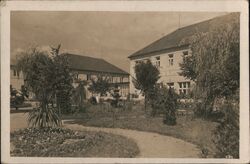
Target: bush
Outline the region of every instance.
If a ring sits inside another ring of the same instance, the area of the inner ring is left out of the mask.
[[[215,156],[220,158],[224,158],[230,156],[234,158],[239,158],[239,106],[234,105],[231,103],[225,103],[221,108],[224,114],[224,118],[220,119],[219,124],[215,131],[214,132],[214,136],[213,141],[216,145],[217,151]]]
[[[73,111],[75,110],[71,108],[71,96],[70,92],[62,91],[60,93],[59,91],[57,102],[58,106],[60,106],[60,109],[62,114],[67,114],[75,112]]]
[[[90,104],[95,105],[97,104],[97,102],[96,98],[92,96],[91,98],[90,96],[89,102]]]
[[[111,102],[111,106],[115,107],[115,108],[119,107],[119,103],[121,95],[119,94],[119,90],[118,86],[115,86],[115,87],[112,94],[113,100]]]
[[[204,100],[200,101],[202,100],[196,100],[193,105],[193,108],[195,116],[202,118],[203,118],[207,119],[212,117],[211,115],[213,107],[213,106],[212,102],[202,101]]]
[[[28,94],[27,87],[26,89],[23,85],[21,88],[21,91],[19,91],[13,88],[11,84],[10,87],[10,105],[11,107],[15,107],[17,111],[19,109],[17,108],[24,107],[22,106],[26,107],[24,104],[25,97],[28,98]]]
[[[177,95],[174,91],[174,90],[170,88],[171,89],[163,88],[158,88],[158,86],[154,93],[152,93],[150,97],[151,97],[151,101],[152,113],[153,117],[157,112],[162,111],[164,112],[165,116],[164,121],[163,119],[164,124],[171,125],[175,125],[176,123],[176,118],[177,100]],[[153,94],[155,95],[154,98],[152,96]]]

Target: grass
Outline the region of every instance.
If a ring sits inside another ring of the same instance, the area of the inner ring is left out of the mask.
[[[107,108],[101,105],[97,105],[91,106],[86,109],[86,113],[79,113],[74,115],[70,115],[64,116],[64,119],[75,119],[74,123],[89,126],[115,128],[133,129],[134,130],[146,131],[159,133],[161,134],[175,137],[197,145],[201,150],[208,149],[208,157],[213,157],[215,149],[213,142],[212,143],[213,131],[217,124],[217,123],[200,119],[198,118],[194,118],[191,116],[183,116],[177,117],[177,125],[173,126],[170,126],[163,124],[163,116],[149,117],[151,116],[146,115],[143,109],[143,105],[137,104],[130,110]]]
[[[69,129],[55,128],[47,128],[43,129],[31,128],[27,128],[11,133],[11,156],[16,156],[20,157],[24,156],[35,157],[113,157],[128,158],[135,157],[139,153],[139,149],[134,141],[118,135],[115,135],[102,132],[78,131],[73,131]]]

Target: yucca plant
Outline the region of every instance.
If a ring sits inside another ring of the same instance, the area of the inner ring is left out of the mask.
[[[46,127],[53,127],[60,126],[61,124],[61,120],[59,116],[56,108],[52,107],[44,107],[46,108],[39,107],[30,112],[28,116],[28,122],[30,126],[43,128]]]
[[[29,125],[36,126],[40,128],[55,126],[61,125],[61,110],[67,110],[64,108],[71,108],[70,100],[69,96],[71,95],[72,83],[72,79],[69,68],[69,65],[66,57],[58,54],[60,46],[59,45],[58,49],[53,50],[51,54],[40,50],[36,48],[30,50],[23,54],[23,56],[18,61],[18,67],[24,72],[26,85],[36,96],[36,97],[39,102],[39,107],[30,112],[28,118]],[[54,106],[55,101],[56,105]]]

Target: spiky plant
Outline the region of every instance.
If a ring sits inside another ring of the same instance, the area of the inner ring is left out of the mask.
[[[57,113],[56,108],[52,107],[39,107],[30,112],[28,116],[28,122],[30,126],[43,128],[46,127],[53,127],[60,126],[61,124],[61,120],[58,114]]]

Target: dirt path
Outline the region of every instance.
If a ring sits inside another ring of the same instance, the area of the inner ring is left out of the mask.
[[[121,129],[117,128],[106,128],[90,127],[86,127],[81,125],[73,124],[64,124],[65,127],[75,130],[80,130],[101,131],[110,133],[124,136],[132,139],[137,143],[140,150],[140,155],[139,153],[138,157],[144,157],[152,158],[156,157],[161,158],[198,158],[199,156],[200,150],[194,145],[189,143],[182,140],[167,136],[162,135],[155,133],[138,131],[134,130]]]

